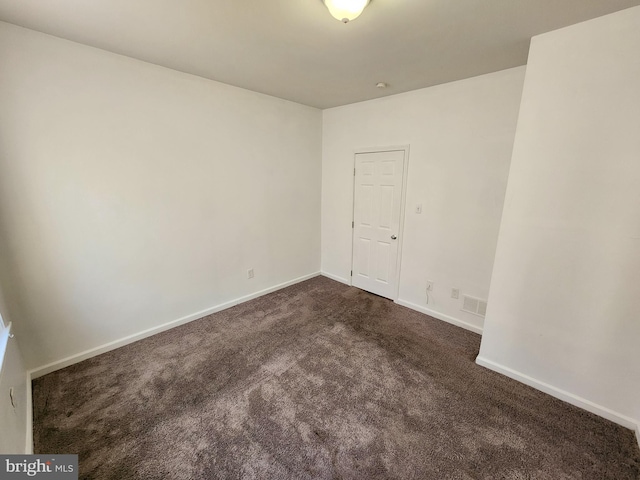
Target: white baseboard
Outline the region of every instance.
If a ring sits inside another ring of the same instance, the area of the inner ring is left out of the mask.
[[[639,449],[640,447],[640,421],[636,426],[635,430],[636,438],[638,443]]]
[[[27,383],[26,388],[26,431],[25,454],[33,454],[33,408],[32,385],[32,379],[31,374],[28,370],[26,373],[26,379]]]
[[[351,286],[351,281],[345,278],[323,271],[322,270],[321,275],[331,279],[347,285]]]
[[[446,322],[482,335],[483,331],[481,327],[476,326],[459,319],[453,317],[410,302],[399,298],[395,303],[417,311]]]
[[[248,301],[320,275],[320,272],[316,272],[274,286],[212,307],[137,333],[102,345],[70,356],[33,369],[28,372],[33,380],[34,379],[52,372],[112,350],[170,329],[190,322]]]
[[[454,325],[474,332],[482,335],[483,329],[480,327],[476,326],[464,321],[413,303],[402,299],[397,299],[394,303],[409,308]],[[322,270],[321,275],[344,284],[351,286],[351,281],[339,276],[323,271]]]
[[[578,396],[548,384],[487,359],[479,355],[476,359],[477,364],[511,378],[557,398],[578,407],[602,417],[627,428],[636,430],[636,434],[640,443],[640,433],[638,433],[638,428],[639,422],[631,418]]]

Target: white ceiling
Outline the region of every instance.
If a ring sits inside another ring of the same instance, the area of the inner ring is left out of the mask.
[[[531,36],[640,4],[640,0],[373,0],[358,19],[345,25],[331,17],[321,0],[0,0],[0,20],[167,67],[319,108],[336,106],[430,86],[525,64]],[[374,86],[380,81],[389,83],[389,87],[381,91]]]

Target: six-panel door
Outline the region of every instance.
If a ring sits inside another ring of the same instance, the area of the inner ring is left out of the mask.
[[[404,163],[405,151],[394,151],[356,154],[353,251],[353,272],[352,282],[354,286],[388,298],[394,298],[396,293],[398,252]]]

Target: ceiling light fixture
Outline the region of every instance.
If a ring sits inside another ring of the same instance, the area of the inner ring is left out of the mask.
[[[344,23],[346,23],[357,18],[368,4],[370,0],[322,0],[332,16]]]

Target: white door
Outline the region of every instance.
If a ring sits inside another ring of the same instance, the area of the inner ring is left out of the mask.
[[[397,274],[404,164],[405,160],[405,150],[356,154],[355,171],[352,284],[357,287],[394,300],[397,290]]]

